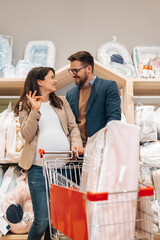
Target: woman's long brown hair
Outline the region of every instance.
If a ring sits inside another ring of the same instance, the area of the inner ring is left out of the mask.
[[[55,76],[55,72],[53,68],[49,67],[37,67],[30,70],[30,71],[27,76],[25,81],[23,89],[20,97],[14,107],[14,111],[17,116],[19,115],[19,111],[25,110],[29,113],[31,110],[31,106],[26,96],[26,94],[29,94],[30,90],[33,94],[36,89],[36,96],[40,96],[40,92],[37,80],[44,80],[49,71],[52,71]],[[51,105],[53,106],[61,109],[63,104],[62,100],[54,93],[50,93],[49,97]],[[19,104],[22,103],[22,106],[19,110]]]

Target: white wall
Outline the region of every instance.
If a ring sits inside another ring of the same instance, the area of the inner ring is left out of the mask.
[[[32,40],[52,40],[56,47],[56,68],[58,69],[68,63],[67,59],[70,54],[80,50],[88,50],[95,58],[99,47],[99,46],[105,42],[112,40],[112,36],[116,35],[119,42],[123,43],[131,54],[134,46],[142,44],[153,44],[160,45],[159,17],[160,15],[160,0],[79,0],[0,0],[0,34],[7,35],[11,35],[13,38],[13,56],[16,65],[18,60],[23,59],[24,50],[27,43]]]

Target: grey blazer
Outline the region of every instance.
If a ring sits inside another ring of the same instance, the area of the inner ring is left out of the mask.
[[[24,138],[25,142],[25,143],[21,156],[19,163],[19,166],[24,169],[27,170],[31,167],[34,157],[36,150],[37,143],[38,139],[39,127],[38,125],[41,114],[39,113],[35,113],[32,109],[29,114],[24,110],[23,110],[19,112],[19,118],[21,130],[22,137]],[[62,99],[63,103],[62,109],[61,109],[54,107],[53,108],[59,117],[63,130],[70,142],[71,146],[81,145],[82,147],[82,142],[77,124],[76,124],[74,115],[73,115],[72,111],[68,102],[65,98],[61,96],[60,98]]]

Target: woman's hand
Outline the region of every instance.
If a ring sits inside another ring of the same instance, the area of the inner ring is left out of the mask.
[[[85,150],[86,149],[82,146],[73,146],[71,150],[74,152],[74,150],[78,151],[79,156],[80,155],[83,155]]]
[[[35,111],[37,113],[39,111],[41,104],[43,100],[43,96],[35,96],[37,91],[35,90],[33,94],[34,95],[31,95],[32,93],[30,90],[29,95],[27,93],[26,96],[28,99],[32,107],[33,111]]]

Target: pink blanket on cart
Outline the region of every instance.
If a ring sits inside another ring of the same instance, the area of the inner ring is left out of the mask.
[[[81,189],[82,191],[101,192],[107,192],[115,194],[109,195],[109,201],[92,203],[88,202],[88,207],[89,221],[91,225],[89,230],[90,234],[90,239],[94,240],[99,239],[104,240],[108,239],[121,240],[128,240],[134,238],[136,214],[137,192],[129,193],[127,192],[131,190],[138,190],[139,153],[139,127],[119,121],[111,121],[106,125],[108,126],[102,129],[92,137],[88,141],[86,148],[84,160],[84,165],[82,173]],[[125,190],[127,193],[120,194],[116,194],[114,192],[120,192]]]

